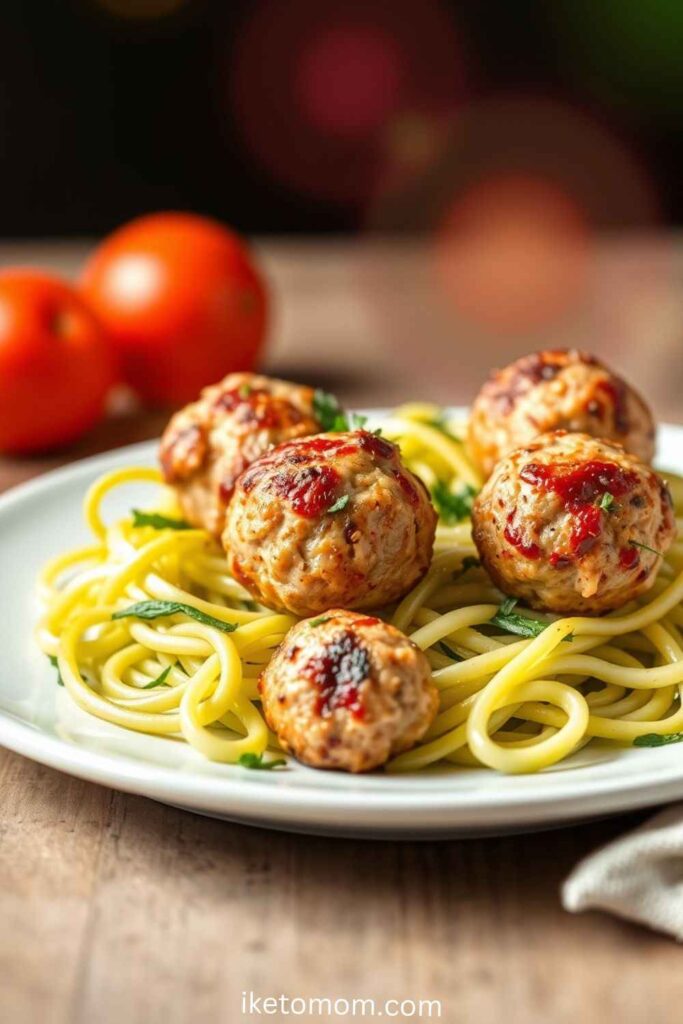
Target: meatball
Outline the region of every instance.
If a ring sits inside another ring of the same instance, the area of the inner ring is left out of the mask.
[[[522,358],[493,374],[481,390],[472,407],[468,431],[468,444],[472,456],[488,477],[499,459],[510,451],[528,443],[541,434],[558,429],[585,433],[618,441],[624,448],[649,463],[654,455],[655,429],[651,411],[638,393],[591,355],[574,350],[540,351]]]
[[[301,761],[314,767],[359,772],[377,768],[393,755],[412,747],[425,733],[437,711],[438,695],[426,656],[403,633],[379,619],[336,608],[318,619],[304,620],[292,628],[260,678],[259,687],[265,717],[284,748]]]
[[[302,616],[313,615],[335,606],[371,608],[399,599],[422,577],[430,564],[437,518],[424,484],[402,465],[397,446],[367,431],[323,435],[289,442],[266,454],[239,478],[228,512],[223,540],[232,574],[263,604]]]
[[[473,536],[482,561],[495,583],[506,593],[520,598],[534,608],[555,612],[597,614],[619,607],[648,589],[653,583],[660,559],[675,538],[675,525],[669,488],[649,467],[615,443],[580,434],[557,431],[511,453],[499,462],[473,506]]]
[[[319,432],[321,428],[313,409],[314,392],[311,388],[248,373],[234,373],[202,391],[200,398],[175,414],[166,428],[161,442],[160,459],[165,481],[175,487],[184,516],[192,525],[204,528],[219,538],[224,528],[225,513],[238,476],[256,459],[272,446],[294,438]]]

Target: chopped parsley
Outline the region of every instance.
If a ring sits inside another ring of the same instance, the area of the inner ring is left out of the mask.
[[[314,392],[313,407],[314,413],[321,426],[323,432],[342,432],[363,430],[368,420],[367,416],[356,413],[346,413],[335,396],[319,389]],[[371,432],[378,436],[381,432],[380,428]]]
[[[651,547],[643,543],[632,540],[629,541],[630,546],[645,550],[659,557],[663,557],[662,553]]]
[[[462,443],[461,439],[451,432],[448,426],[448,420],[445,414],[441,413],[440,415],[431,419],[425,421],[425,425],[429,426],[438,431],[457,443]]]
[[[155,688],[162,685],[167,685],[166,681],[173,666],[169,665],[162,671],[158,677],[141,688],[146,690]]]
[[[241,754],[238,760],[238,764],[243,767],[256,770],[271,770],[282,766],[286,766],[287,762],[284,758],[279,758],[268,761],[263,760],[264,755],[251,752]]]
[[[252,387],[247,383],[243,383],[238,389],[238,396],[242,399],[247,399],[251,395],[252,391]]]
[[[463,659],[459,654],[443,641],[439,641],[437,644],[438,649],[444,654],[448,657],[456,661],[462,661]]]
[[[609,492],[605,492],[597,503],[597,507],[603,511],[611,512],[616,510],[616,506],[614,496]]]
[[[452,577],[454,581],[460,579],[471,569],[482,567],[479,559],[473,556],[465,556],[462,561],[461,568],[453,573]]]
[[[339,512],[346,508],[350,499],[350,495],[346,494],[337,499],[327,510],[327,514],[331,514]]]
[[[662,735],[654,733],[650,733],[638,736],[633,740],[633,745],[639,747],[656,747],[683,742],[683,732],[676,732],[670,734]]]
[[[490,621],[494,625],[509,633],[527,638],[536,638],[551,624],[522,615],[514,611],[518,602],[515,598],[507,597]],[[573,641],[573,635],[569,634],[562,639],[568,642]]]
[[[48,658],[51,664],[57,671],[57,684],[62,687],[65,685],[59,669],[58,660],[56,656],[52,655],[48,655]]]
[[[337,398],[333,395],[319,389],[314,392],[313,410],[316,417],[321,426],[323,432],[341,432],[349,429],[348,419]]]
[[[132,509],[133,523],[133,527],[139,527],[150,526],[158,530],[163,529],[186,530],[191,528],[187,522],[178,519],[167,517],[159,513],[147,512],[136,509]]]
[[[478,491],[471,485],[467,484],[460,488],[457,492],[453,492],[445,482],[437,481],[432,488],[432,495],[439,517],[447,524],[453,524],[464,520],[471,516],[473,501]]]
[[[128,617],[135,617],[145,620],[149,620],[181,613],[190,617],[201,623],[218,629],[223,632],[229,633],[237,630],[237,624],[223,621],[205,613],[190,605],[172,601],[150,600],[137,603],[113,613],[111,618],[115,620]]]
[[[331,620],[331,616],[322,616],[316,618],[309,621],[309,627],[316,627],[321,625]]]

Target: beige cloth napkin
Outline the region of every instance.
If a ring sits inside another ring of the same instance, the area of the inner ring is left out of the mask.
[[[605,910],[671,935],[683,943],[683,802],[668,808],[641,826],[581,861],[562,885],[562,901],[565,909],[574,912],[595,908]]]

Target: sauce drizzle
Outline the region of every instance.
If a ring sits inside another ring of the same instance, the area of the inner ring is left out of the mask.
[[[351,630],[346,630],[324,645],[320,652],[308,660],[301,670],[303,676],[313,682],[317,689],[316,711],[323,718],[330,717],[337,708],[348,709],[355,719],[364,719],[365,709],[360,692],[361,683],[370,677],[371,667],[367,650]]]
[[[221,393],[213,403],[213,408],[220,411],[237,413],[238,421],[244,424],[253,423],[264,429],[278,430],[298,425],[303,421],[303,415],[290,401],[274,396],[265,389],[244,385]]]
[[[340,480],[340,475],[333,467],[326,465],[320,466],[308,466],[295,473],[284,471],[277,473],[272,479],[272,489],[279,496],[286,498],[290,503],[295,513],[306,518],[315,518],[326,512],[334,503],[336,490]]]
[[[606,492],[617,498],[623,497],[637,485],[638,477],[634,472],[622,469],[618,464],[594,460],[590,460],[579,465],[559,464],[550,465],[530,463],[523,467],[519,476],[526,482],[559,495],[565,509],[574,519],[569,541],[570,554],[580,558],[592,550],[601,535],[604,515],[610,514],[601,510],[597,503]],[[551,555],[551,563],[559,567],[566,553],[560,552],[555,559]]]
[[[513,510],[508,516],[504,532],[504,536],[507,542],[516,548],[525,557],[532,560],[540,559],[541,551],[539,545],[534,542],[525,541],[519,529],[514,523],[515,513]]]

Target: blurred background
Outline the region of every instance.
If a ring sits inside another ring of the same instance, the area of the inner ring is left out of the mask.
[[[469,403],[489,370],[535,348],[576,346],[594,351],[639,385],[663,418],[683,420],[679,398],[683,384],[683,252],[677,232],[683,224],[683,4],[678,0],[514,0],[62,0],[53,4],[5,0],[0,15],[0,235],[0,265],[32,262],[76,279],[94,242],[131,218],[157,210],[188,210],[216,218],[248,236],[269,296],[267,343],[259,362],[269,372],[327,387],[351,405],[388,404],[416,395],[445,403]],[[106,427],[90,445],[99,448],[159,432],[165,413]]]
[[[141,212],[167,207],[197,210],[224,219],[245,233],[304,234],[436,229],[454,215],[474,217],[485,199],[549,214],[567,230],[638,227],[683,221],[683,134],[679,129],[683,86],[683,6],[679,0],[552,0],[263,0],[68,0],[40,4],[4,0],[0,17],[1,222],[5,236],[97,235]]]

